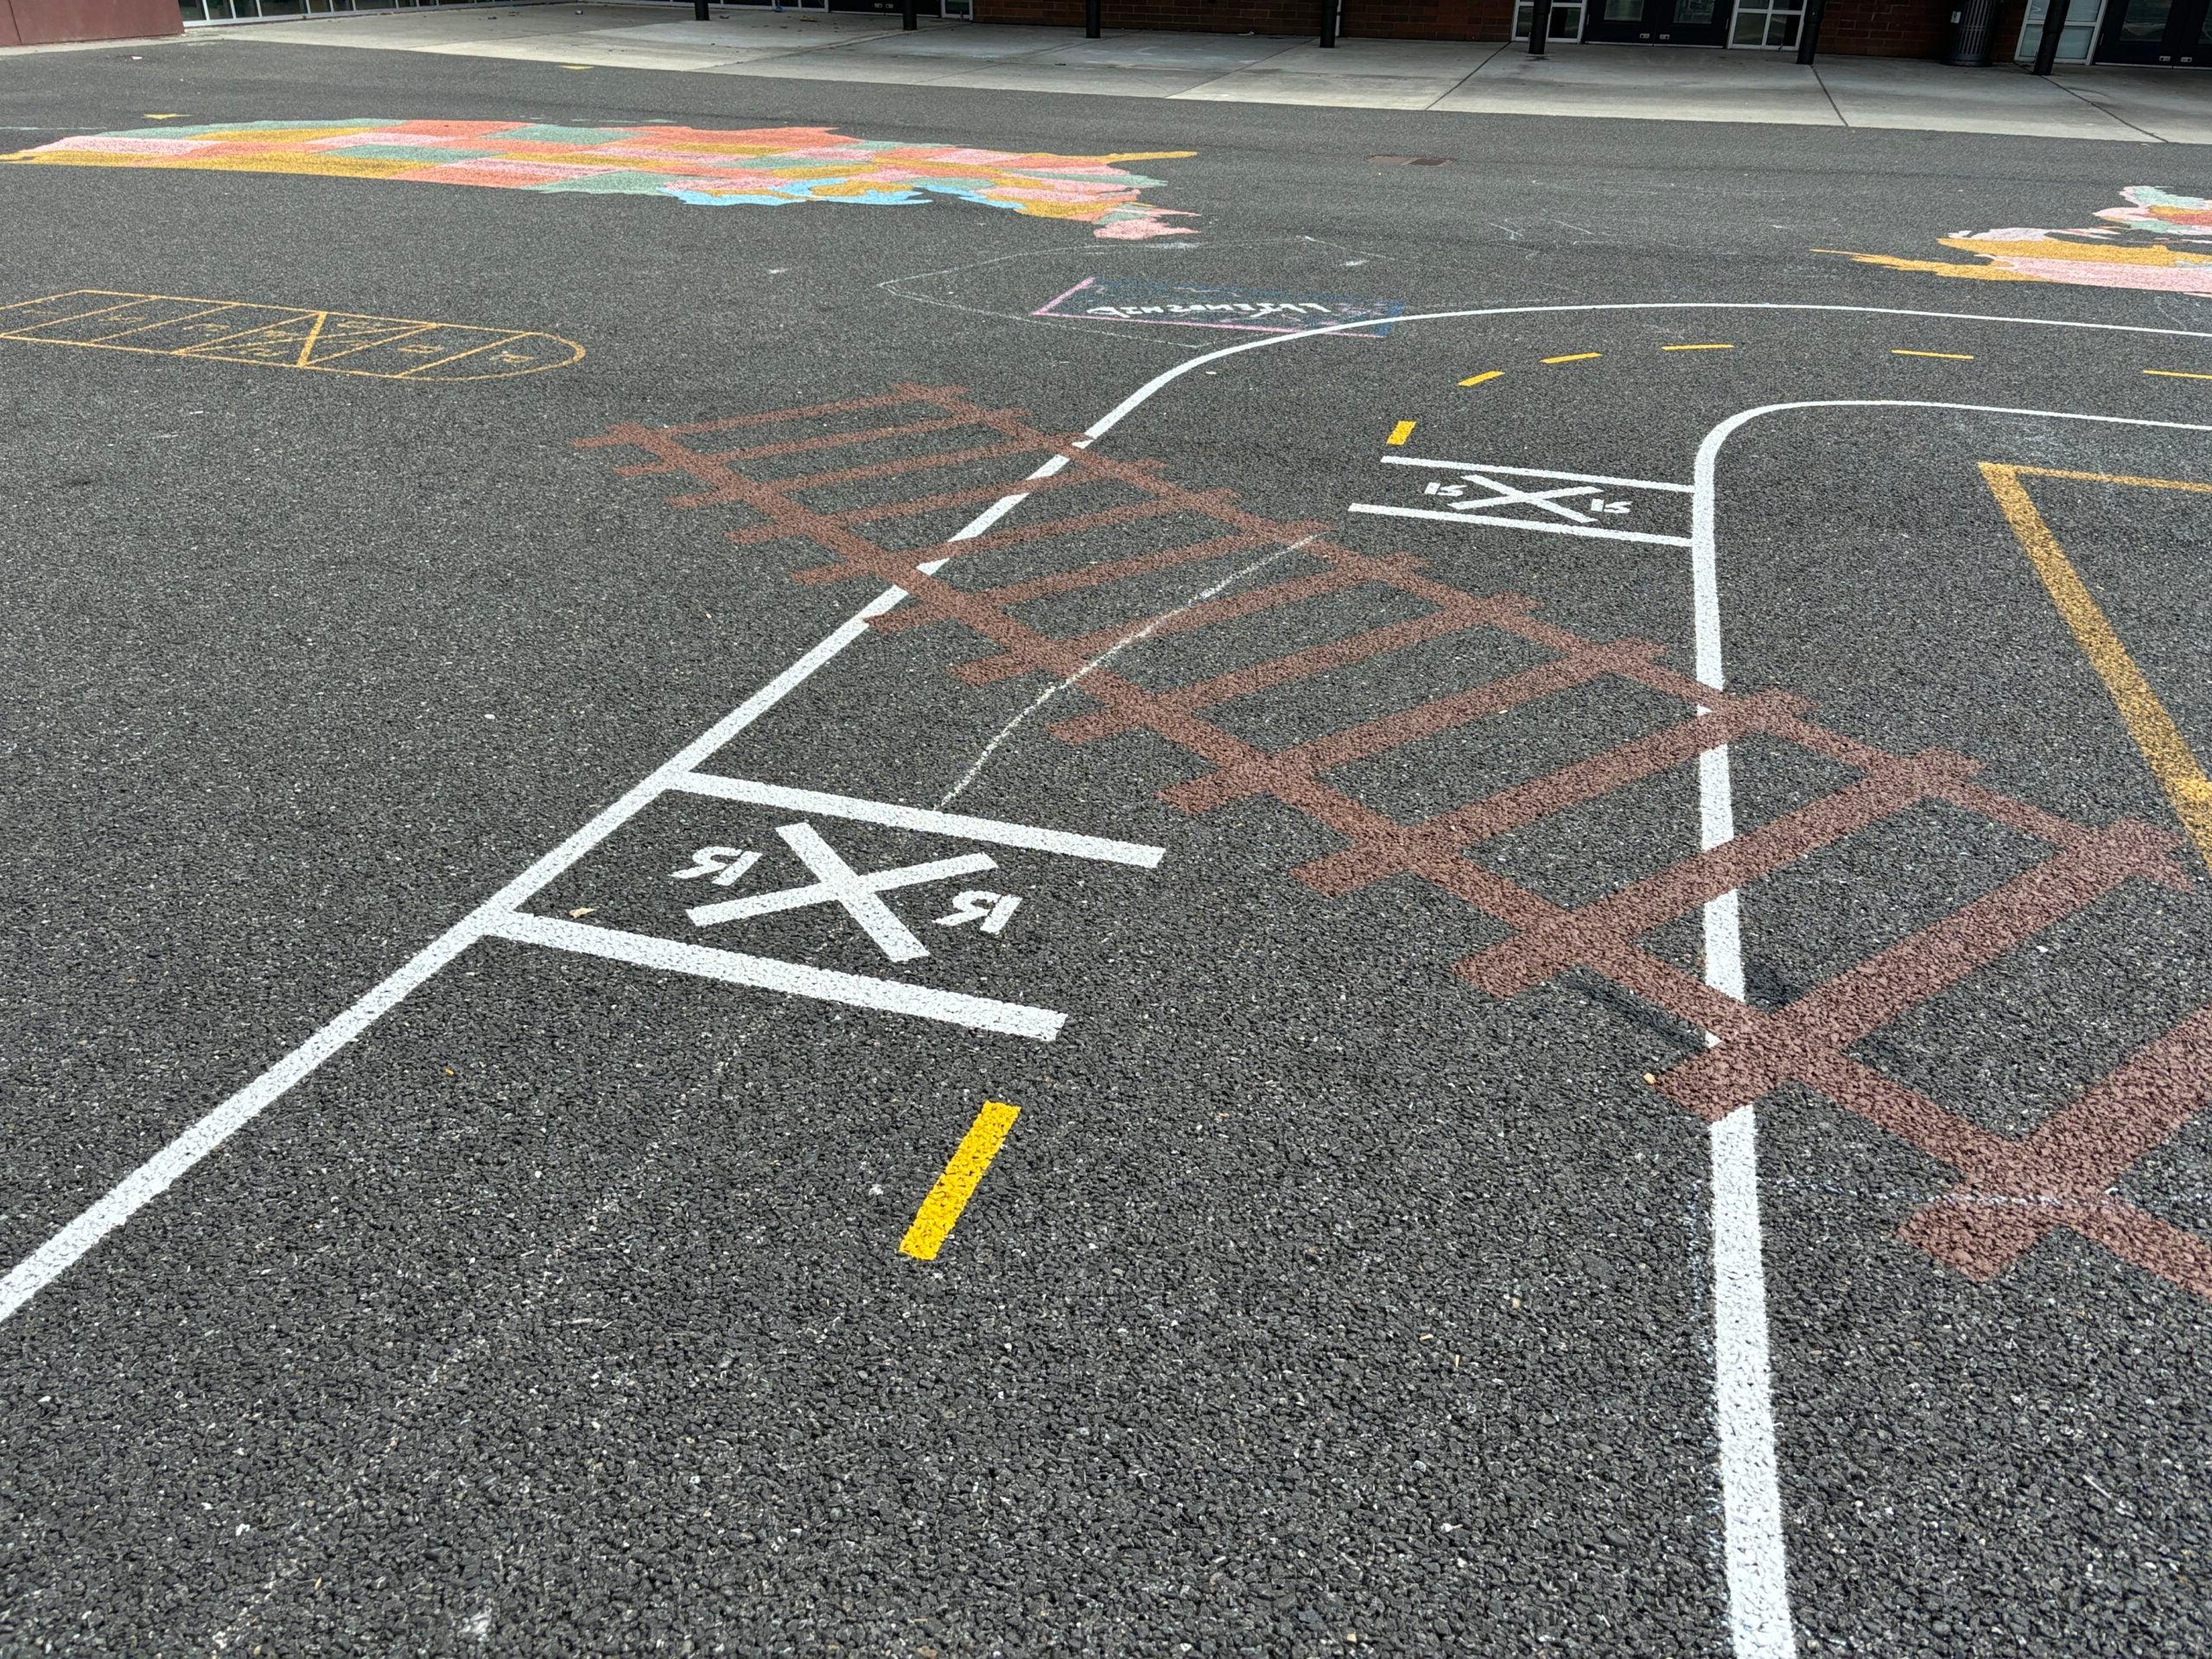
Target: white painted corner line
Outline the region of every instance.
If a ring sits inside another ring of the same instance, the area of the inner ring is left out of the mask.
[[[5,1321],[100,1243],[471,946],[492,935],[575,950],[575,941],[531,930],[518,908],[668,790],[697,787],[699,766],[869,632],[869,623],[907,597],[903,588],[887,588],[737,706],[284,1056],[169,1141],[10,1269],[0,1284],[0,1322]],[[1036,1009],[1003,1016],[991,1010],[1018,1007],[995,1004],[977,1011],[1014,1034],[1048,1038],[1062,1016]],[[947,541],[957,542],[982,535],[1027,496],[1019,490],[998,499]],[[707,976],[791,990],[799,981],[741,980],[730,963],[715,962]],[[832,1000],[860,1001],[895,1013],[918,1010],[892,1005],[886,993],[867,991]],[[1065,457],[1054,454],[1029,475],[1028,482],[1052,475],[1066,466]],[[832,976],[806,981],[809,995],[847,989]],[[936,1001],[931,1017],[947,1017],[955,1000]],[[600,954],[639,963],[638,952],[620,957],[619,943]],[[947,561],[942,557],[917,566],[932,575]],[[677,966],[669,957],[640,966]]]
[[[1745,1105],[1709,1128],[1714,1301],[1714,1399],[1723,1514],[1723,1543],[1732,1649],[1737,1659],[1794,1659],[1796,1649],[1787,1580],[1787,1550],[1780,1497],[1758,1169],[1758,1109]],[[1740,429],[1767,415],[1820,410],[1920,410],[2212,432],[2212,426],[2073,412],[1912,400],[1833,399],[1777,404],[1743,410],[1712,428],[1699,445],[1693,468],[1691,575],[1695,677],[1718,691],[1726,683],[1717,547],[1717,469],[1723,448]],[[1707,983],[1737,1001],[1745,1001],[1738,892],[1732,889],[1707,902],[1703,913]],[[1729,750],[1723,745],[1700,755],[1700,840],[1707,851],[1735,838]]]

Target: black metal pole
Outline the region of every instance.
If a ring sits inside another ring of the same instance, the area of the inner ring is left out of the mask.
[[[1338,0],[1321,0],[1321,8],[1319,47],[1333,48],[1337,45]]]
[[[903,0],[902,15],[902,29],[906,31],[918,29],[917,0]]]
[[[1533,0],[1529,52],[1531,56],[1541,57],[1545,55],[1551,16],[1552,0]]]
[[[2068,0],[2048,0],[2046,14],[2042,35],[2031,70],[2035,75],[2047,77],[2052,73],[2069,9]]]
[[[1801,36],[1797,49],[1796,62],[1802,66],[1810,66],[1815,62],[1819,31],[1824,10],[1824,0],[1808,0],[1801,25]]]
[[[708,0],[695,0],[695,19],[701,22],[708,21],[709,17]]]
[[[1085,38],[1096,39],[1101,37],[1101,0],[1085,0]]]

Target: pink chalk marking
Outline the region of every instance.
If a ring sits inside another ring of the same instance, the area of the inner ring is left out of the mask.
[[[404,181],[513,187],[535,183],[556,182],[601,176],[609,170],[602,167],[503,161],[497,158],[461,159],[415,169],[399,176]]]
[[[47,151],[67,151],[155,156],[186,156],[213,147],[211,141],[182,137],[172,138],[106,137],[95,136],[72,137],[40,148]]]
[[[1096,279],[1087,276],[1072,287],[1030,315],[1040,316],[1059,315],[1054,308],[1077,293],[1091,286]]]

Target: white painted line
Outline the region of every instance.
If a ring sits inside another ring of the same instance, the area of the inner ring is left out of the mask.
[[[1738,1659],[1791,1659],[1796,1651],[1787,1580],[1787,1559],[1778,1487],[1757,1160],[1757,1119],[1753,1109],[1744,1107],[1712,1126],[1708,1133],[1713,1203],[1716,1427],[1721,1473],[1725,1567],[1732,1649]]]
[[[605,958],[649,969],[679,972],[733,984],[921,1018],[1041,1041],[1052,1041],[1067,1016],[1052,1010],[766,958],[549,917],[517,914],[486,931],[499,938]]]
[[[1507,516],[1446,512],[1357,502],[1347,509],[1354,513],[1434,520],[1454,524],[1488,524],[1546,533],[1686,548],[1691,545],[1690,537],[1520,518]]]
[[[1796,1651],[1790,1614],[1774,1431],[1758,1173],[1757,1109],[1747,1105],[1710,1129],[1715,1308],[1715,1395],[1724,1518],[1724,1541],[1734,1651],[1738,1659],[1792,1659]],[[2060,411],[1902,400],[1817,400],[1764,406],[1740,412],[1713,428],[1699,446],[1694,467],[1692,586],[1696,677],[1716,690],[1726,686],[1725,646],[1718,578],[1716,477],[1721,448],[1745,425],[1770,414],[1811,410],[1909,409],[2212,432],[2212,426]],[[1739,1001],[1745,999],[1738,891],[1732,890],[1708,902],[1703,913],[1707,984]],[[1700,844],[1708,849],[1734,838],[1732,794],[1727,748],[1723,745],[1700,756]]]
[[[817,880],[800,886],[692,907],[686,913],[692,924],[702,927],[821,905],[836,904],[860,926],[892,962],[907,962],[926,957],[931,952],[879,895],[882,893],[980,873],[997,867],[989,854],[973,853],[867,873],[856,870],[807,823],[779,827],[778,834]]]
[[[1694,485],[1579,473],[1419,458],[1400,455],[1383,455],[1379,458],[1382,463],[1459,472],[1472,472],[1653,490],[1687,494],[1694,493]]]
[[[0,1323],[4,1321],[169,1186],[541,889],[715,753],[871,630],[868,624],[907,597],[903,589],[891,587],[534,863],[259,1076],[187,1128],[0,1278]],[[982,535],[1027,496],[1018,492],[1001,499],[948,540],[957,542]],[[1028,476],[1033,480],[1052,475],[1066,465],[1065,456],[1053,455]],[[924,574],[934,574],[946,561],[941,557],[917,566]]]
[[[746,779],[696,773],[672,781],[671,787],[693,793],[822,817],[835,817],[983,842],[1146,868],[1155,868],[1165,856],[1163,848],[806,790]]]
[[[196,1121],[22,1260],[0,1282],[0,1321],[9,1316],[268,1106],[349,1042],[474,941],[457,926],[442,937],[253,1081]]]

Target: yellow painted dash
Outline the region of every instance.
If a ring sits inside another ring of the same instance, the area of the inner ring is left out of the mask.
[[[156,113],[149,112],[142,115],[141,118],[157,121],[180,118],[180,112]]]
[[[1504,372],[1493,370],[1480,372],[1460,381],[1459,385],[1463,387],[1476,386],[1501,377]]]
[[[1005,1103],[986,1102],[918,1210],[899,1247],[903,1253],[917,1260],[933,1261],[1020,1115],[1019,1109]]]
[[[2145,369],[2140,372],[2145,375],[2164,378],[2175,378],[2203,380],[2212,380],[2212,373]]]
[[[1393,446],[1403,445],[1413,433],[1417,423],[1415,420],[1403,420],[1395,425],[1386,441],[1387,444]]]
[[[1666,352],[1694,352],[1735,349],[1733,343],[1692,343],[1663,346],[1661,349]]]
[[[1601,356],[1602,353],[1588,352],[1550,357],[1541,360],[1546,365],[1556,365],[1597,359]]]
[[[1891,354],[1912,357],[1967,361],[1974,360],[1973,354],[1936,352],[1901,348],[1892,348]]]
[[[2104,683],[2145,760],[2158,779],[2200,855],[2212,866],[2212,780],[2125,646],[2019,480],[2037,476],[2212,493],[2212,484],[2099,475],[1981,462],[1980,470],[2060,615]]]

